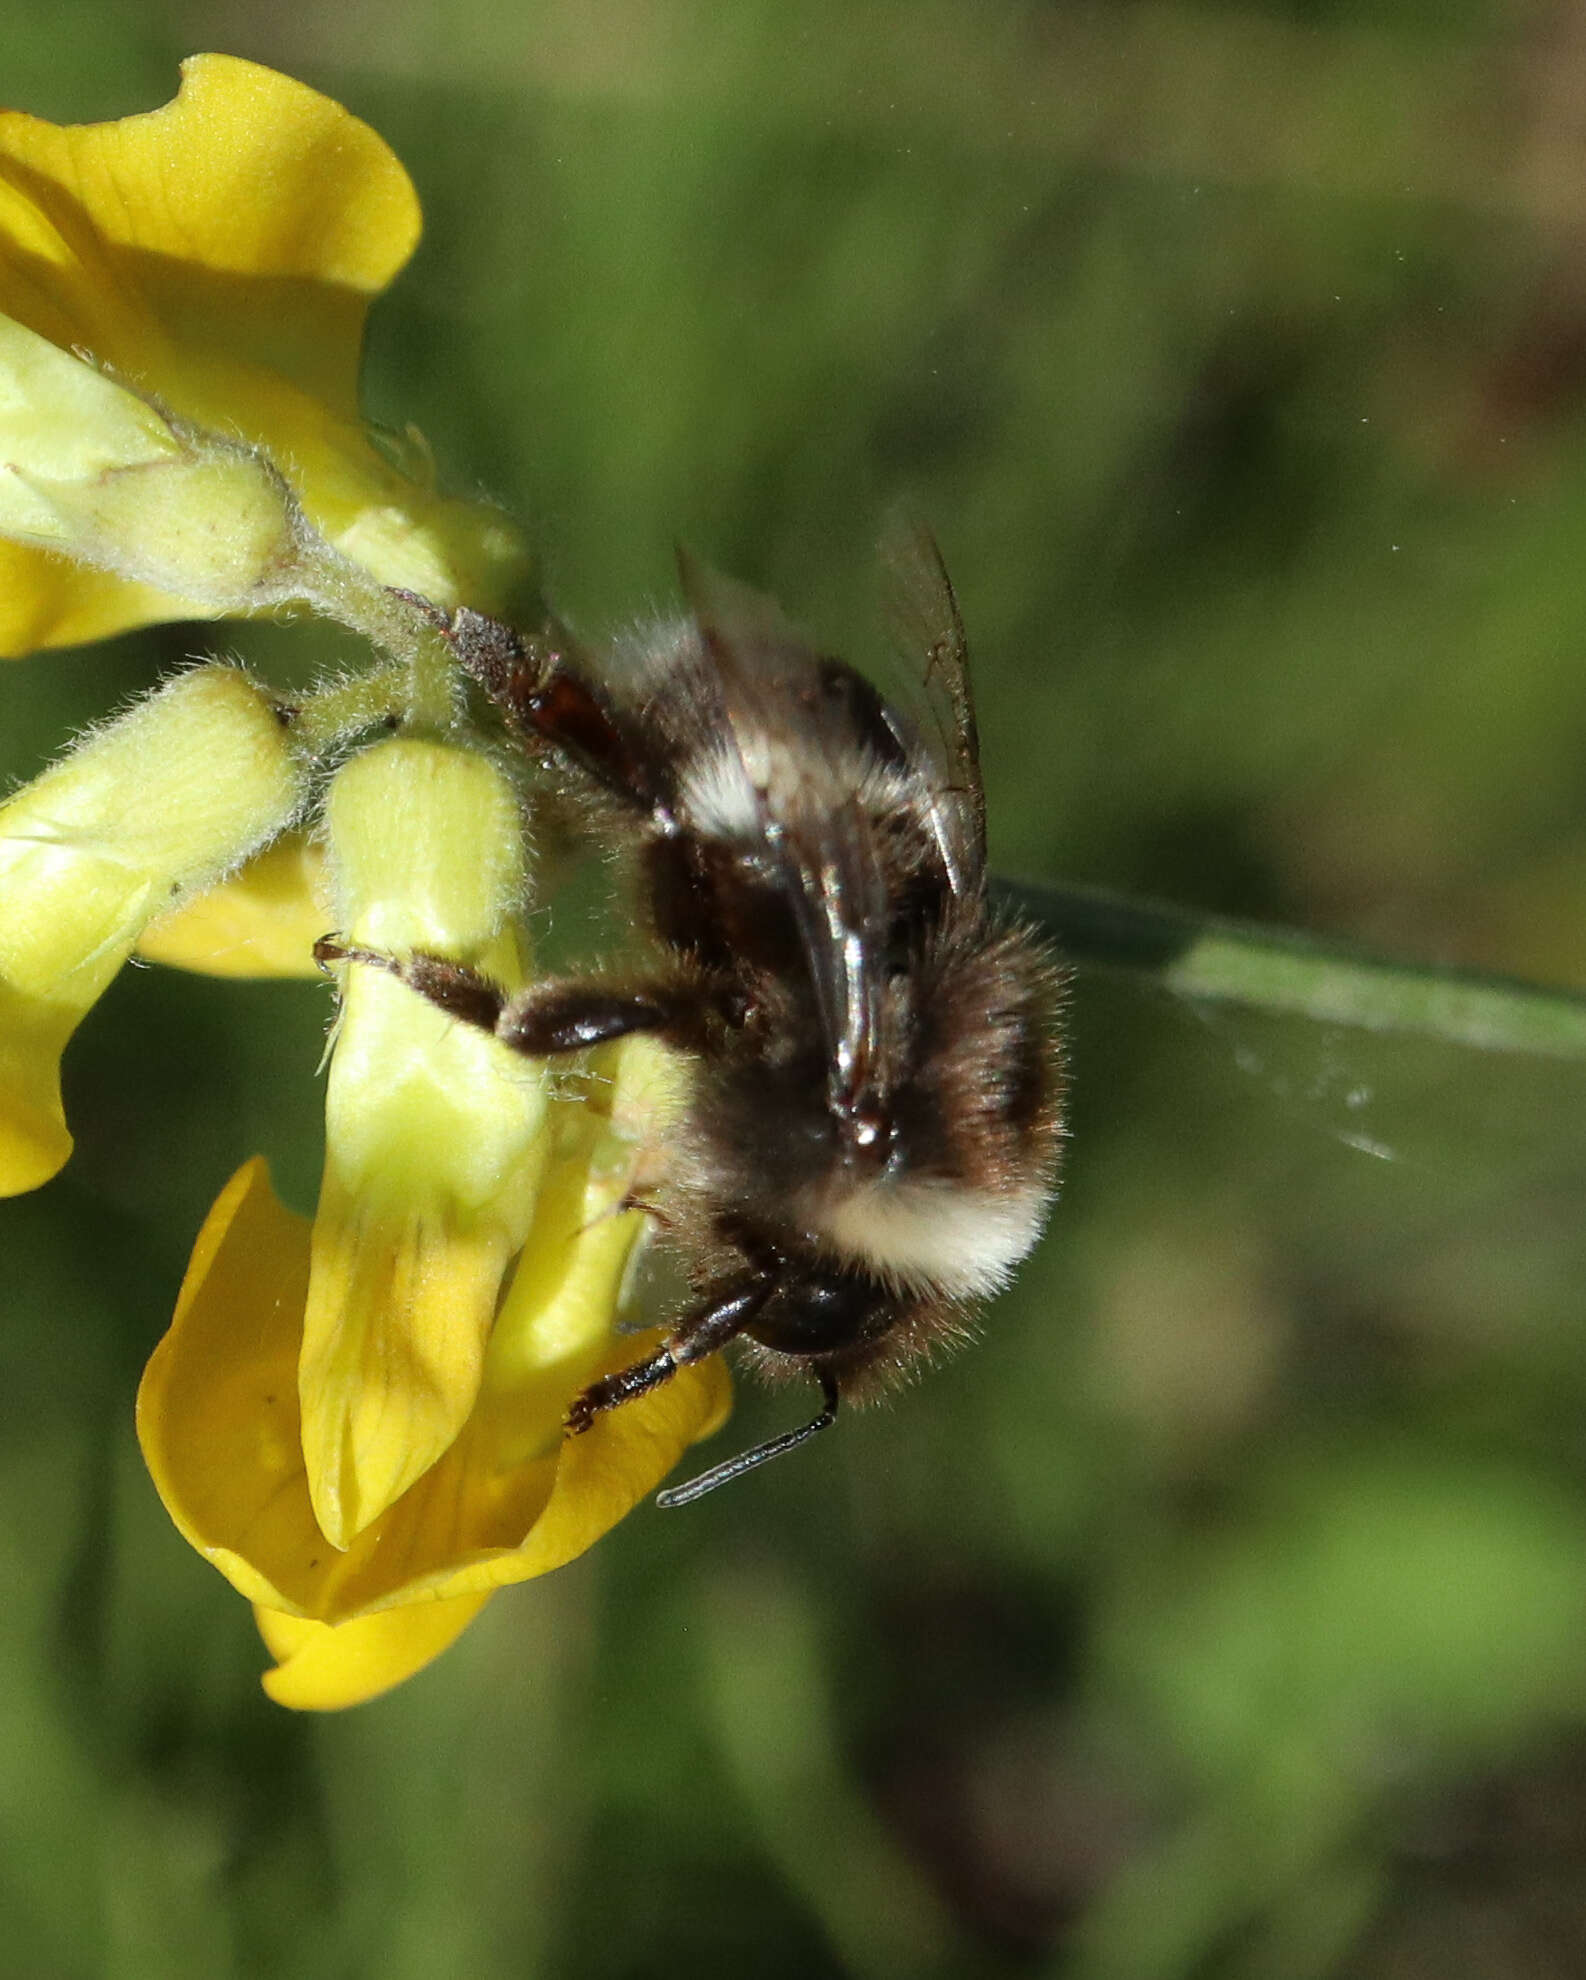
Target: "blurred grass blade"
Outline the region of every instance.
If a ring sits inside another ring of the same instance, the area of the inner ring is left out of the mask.
[[[1561,1059],[1586,1060],[1586,995],[1471,969],[1396,960],[1342,943],[1080,887],[1001,882],[996,889],[1002,901],[1050,933],[1068,959],[1078,964],[1135,973],[1187,1001],[1299,1014],[1323,1023],[1428,1035],[1488,1052],[1516,1052]]]
[[[710,1713],[724,1761],[771,1860],[815,1915],[847,1971],[866,1980],[928,1980],[928,1976],[961,1971],[962,1949],[945,1908],[870,1805],[839,1745],[825,1662],[806,1595],[789,1578],[769,1564],[738,1564],[718,1574],[705,1609],[704,1671]]]

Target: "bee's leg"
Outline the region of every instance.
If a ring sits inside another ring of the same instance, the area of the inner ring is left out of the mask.
[[[342,961],[382,969],[452,1016],[481,1030],[494,1033],[508,1000],[505,991],[478,972],[440,957],[417,953],[406,958],[345,943],[333,935],[320,938],[314,945],[314,959],[323,969]]]
[[[619,798],[655,817],[669,817],[662,788],[652,768],[652,754],[597,686],[592,669],[566,629],[550,621],[540,634],[525,638],[514,629],[465,607],[442,624],[458,664],[496,703],[514,728],[571,758]]]
[[[694,1046],[700,1042],[701,1014],[697,998],[672,985],[656,981],[634,989],[615,990],[576,981],[564,984],[542,982],[507,1002],[494,1029],[497,1037],[513,1051],[535,1058],[582,1050],[636,1033],[647,1033],[675,1044]]]
[[[699,999],[682,986],[657,981],[621,991],[583,982],[543,982],[514,997],[478,972],[448,959],[420,952],[405,957],[349,945],[329,936],[315,943],[315,959],[323,966],[342,960],[383,969],[453,1018],[494,1035],[513,1051],[528,1057],[548,1057],[582,1050],[638,1032],[646,1032],[686,1046],[698,1043],[701,1020]]]
[[[694,1316],[647,1359],[600,1379],[575,1397],[565,1422],[572,1435],[587,1431],[597,1415],[616,1408],[666,1382],[680,1370],[720,1350],[750,1326],[776,1284],[770,1276],[758,1274],[747,1280],[739,1280],[731,1291]]]

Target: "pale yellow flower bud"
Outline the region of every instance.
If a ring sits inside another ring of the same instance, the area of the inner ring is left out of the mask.
[[[258,451],[170,422],[135,393],[11,319],[0,317],[0,537],[46,549],[189,602],[196,615],[257,609],[303,594],[303,555],[324,550],[305,523],[280,474]]]
[[[79,1021],[111,981],[149,919],[211,882],[286,824],[301,799],[302,771],[274,704],[237,669],[215,666],[184,674],[89,739],[0,808],[0,1193],[34,1188],[59,1170],[72,1150],[59,1096],[59,1056]]]
[[[326,1166],[316,1221],[299,1381],[303,1447],[316,1519],[331,1544],[343,1548],[447,1451],[474,1405],[503,1271],[528,1230],[544,1155],[546,1098],[539,1072],[480,1031],[452,1020],[380,968],[356,963],[344,968],[343,1006],[329,1079]],[[511,989],[523,980],[519,912],[524,884],[521,824],[513,791],[484,756],[437,743],[396,739],[355,758],[337,775],[328,806],[338,931],[345,942],[403,958],[419,950],[467,963]]]
[[[305,595],[304,542],[317,549],[276,470],[250,451],[196,443],[178,458],[107,473],[94,483],[57,485],[47,490],[53,511],[68,534],[60,547],[76,560],[188,600],[208,614],[264,608]]]
[[[422,504],[410,497],[406,507],[393,503],[366,506],[334,537],[334,549],[357,571],[365,571],[382,585],[405,589],[450,610],[468,596],[501,597],[522,571],[527,559],[520,530],[505,516],[481,503],[450,502],[430,495]],[[323,593],[320,610],[354,624],[354,615],[340,610],[335,573],[328,570],[321,582]]]

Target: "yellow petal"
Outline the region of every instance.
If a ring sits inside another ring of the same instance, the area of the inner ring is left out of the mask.
[[[430,1072],[444,1078],[452,1035],[433,1027],[432,1048],[397,1089],[416,1126],[428,1120],[434,1134],[425,1152],[437,1179],[427,1190],[382,1191],[368,1171],[354,1181],[329,1157],[315,1222],[312,1282],[306,1306],[299,1378],[303,1444],[319,1527],[334,1547],[345,1548],[441,1457],[455,1440],[475,1403],[501,1279],[527,1227],[537,1167],[534,1118],[527,1109],[494,1140],[502,1149],[504,1167],[490,1170],[478,1193],[460,1186],[459,1167],[486,1147],[485,1120],[455,1107],[456,1091],[420,1086]],[[361,1037],[391,1037],[396,1029],[359,1024]]]
[[[278,977],[314,978],[321,974],[312,954],[314,942],[332,925],[321,849],[301,833],[290,833],[254,857],[240,871],[147,926],[137,945],[137,953],[147,960],[208,975],[243,978]]]
[[[543,1075],[476,1029],[458,1023],[378,968],[355,963],[344,969],[343,1003],[328,1085],[326,1163],[318,1211],[299,1382],[308,1470],[322,1531],[343,1548],[447,1450],[473,1408],[503,1274],[527,1233],[541,1166],[546,1105]],[[339,927],[348,941],[404,956],[421,949],[482,967],[510,987],[520,980],[514,918],[524,890],[522,835],[515,795],[497,770],[477,752],[398,739],[364,752],[338,773],[328,806]]]
[[[184,1537],[252,1601],[283,1608],[278,1586],[286,1563],[315,1566],[328,1550],[312,1519],[300,1444],[296,1375],[308,1271],[308,1223],[284,1208],[274,1196],[265,1163],[257,1158],[240,1169],[216,1201],[195,1245],[170,1328],[148,1362],[137,1398],[137,1428],[146,1464],[168,1512]]]
[[[370,128],[326,96],[264,67],[223,55],[201,55],[184,62],[179,96],[153,112],[95,125],[60,126],[20,113],[0,114],[0,309],[64,349],[84,347],[139,388],[186,414],[194,413],[183,355],[212,349],[275,372],[346,418],[355,417],[358,355],[367,300],[388,285],[417,244],[422,219],[412,185],[394,154]]]
[[[215,876],[286,822],[299,800],[302,770],[286,741],[272,703],[236,669],[211,667],[181,676],[85,742],[0,808],[0,1194],[32,1188],[55,1172],[71,1151],[59,1094],[59,1057],[76,1025],[108,985],[152,913]]]
[[[487,1593],[414,1603],[335,1625],[308,1621],[259,1607],[254,1610],[260,1633],[278,1665],[263,1677],[264,1691],[277,1703],[296,1710],[337,1710],[372,1700],[416,1673],[453,1643],[490,1598]]]
[[[262,449],[286,472],[313,526],[385,583],[406,586],[443,603],[499,604],[524,567],[522,539],[497,512],[438,498],[424,473],[404,472],[373,444],[358,418],[356,376],[367,303],[406,262],[421,225],[413,188],[388,146],[339,105],[290,79],[231,57],[208,55],[186,62],[179,96],[161,109],[108,124],[60,127],[17,113],[0,114],[0,311],[64,352],[86,351],[130,388],[206,432]],[[194,603],[150,583],[62,569],[37,550],[8,550],[0,565],[0,653],[15,653],[162,618],[194,616]],[[213,599],[203,611],[235,609]]]
[[[48,648],[88,643],[133,628],[201,614],[162,593],[26,545],[0,540],[0,657],[12,657]]]
[[[294,1376],[308,1266],[309,1226],[275,1200],[262,1161],[241,1170],[218,1201],[198,1240],[170,1330],[152,1356],[138,1396],[138,1431],[151,1477],[178,1528],[246,1597],[272,1611],[335,1624],[409,1604],[484,1592],[552,1570],[584,1551],[662,1480],[690,1443],[720,1422],[728,1387],[719,1359],[684,1371],[669,1384],[603,1417],[583,1437],[560,1439],[560,1415],[584,1382],[643,1356],[658,1334],[611,1335],[611,1303],[640,1221],[634,1212],[581,1230],[537,1228],[531,1243],[557,1250],[588,1299],[604,1300],[609,1330],[581,1356],[561,1360],[560,1382],[517,1395],[500,1385],[440,1462],[341,1553],[328,1547],[315,1521],[301,1449]],[[564,1191],[559,1221],[574,1213],[579,1191]],[[524,1419],[533,1416],[533,1445],[525,1449]]]
[[[39,999],[0,984],[0,1197],[26,1193],[48,1181],[68,1162],[74,1142],[66,1125],[60,1085],[60,1059],[79,1018],[75,1010],[54,1008]]]

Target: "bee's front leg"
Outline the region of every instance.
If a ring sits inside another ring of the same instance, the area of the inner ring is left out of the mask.
[[[481,686],[520,735],[538,740],[579,765],[625,804],[659,820],[669,818],[664,780],[658,781],[650,750],[630,719],[619,712],[598,684],[596,669],[566,628],[550,622],[539,635],[525,637],[508,625],[462,607],[444,625],[449,645],[462,669]]]
[[[583,1050],[636,1033],[649,1033],[683,1045],[696,1045],[702,1021],[697,997],[687,986],[659,980],[621,989],[584,981],[545,980],[514,996],[472,968],[422,951],[403,957],[348,944],[327,936],[315,944],[315,959],[323,966],[345,962],[382,969],[453,1018],[493,1035],[513,1051],[527,1057],[550,1057]]]

